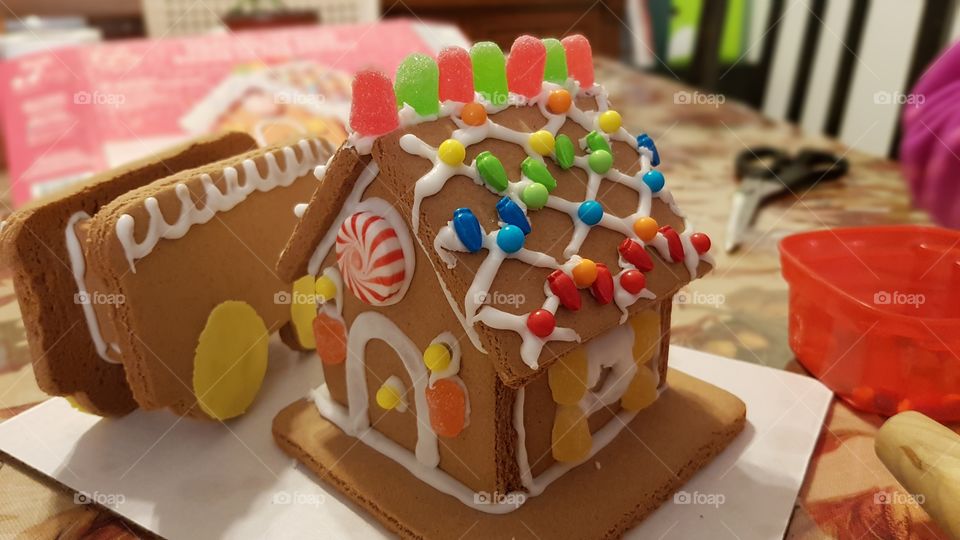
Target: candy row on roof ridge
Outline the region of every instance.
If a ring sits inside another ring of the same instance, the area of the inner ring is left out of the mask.
[[[478,42],[468,51],[459,47],[447,47],[441,50],[436,60],[424,54],[416,53],[407,56],[396,70],[395,83],[378,70],[363,70],[353,80],[353,99],[350,116],[350,129],[363,136],[380,136],[399,127],[398,109],[408,104],[419,116],[437,115],[443,101],[472,103],[476,92],[493,105],[506,105],[510,93],[532,98],[541,92],[543,81],[563,84],[571,76],[585,89],[594,85],[594,72],[590,42],[583,35],[572,35],[560,40],[549,38],[543,40],[524,34],[515,40],[507,57],[494,42]]]

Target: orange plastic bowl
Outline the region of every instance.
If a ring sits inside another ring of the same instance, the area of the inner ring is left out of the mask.
[[[789,344],[801,363],[846,402],[859,409],[889,416],[904,410],[917,410],[946,423],[960,421],[960,232],[931,227],[894,226],[834,229],[791,235],[780,242],[782,273],[789,286]]]

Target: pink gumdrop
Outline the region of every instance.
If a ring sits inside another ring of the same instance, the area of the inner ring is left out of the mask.
[[[438,57],[439,79],[439,101],[453,101],[466,103],[474,101],[474,93],[473,76],[471,59],[467,51],[459,47],[446,47],[440,51]]]
[[[384,134],[396,129],[399,125],[396,100],[391,80],[381,72],[373,70],[365,70],[357,73],[352,84],[352,103],[350,115],[350,127],[356,132],[362,135],[376,136]]]
[[[546,58],[546,49],[541,40],[528,35],[517,37],[512,46],[506,65],[506,69],[509,91],[530,98],[538,95],[541,91]]]
[[[594,85],[594,69],[592,55],[592,50],[589,41],[582,35],[577,34],[566,37],[562,40],[562,44],[565,50],[568,71],[571,76],[580,83],[581,88],[586,88]]]

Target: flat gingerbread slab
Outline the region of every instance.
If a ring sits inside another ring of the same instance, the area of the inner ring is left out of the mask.
[[[312,402],[300,400],[283,409],[274,420],[274,437],[283,450],[293,456],[377,518],[387,527],[404,538],[551,538],[590,539],[618,537],[669,498],[673,492],[729,444],[745,426],[745,404],[730,393],[678,371],[669,370],[667,389],[651,407],[640,412],[616,440],[587,462],[562,476],[540,495],[529,500],[516,511],[503,515],[490,515],[472,509],[421,482],[395,462],[339,430],[320,415]]]

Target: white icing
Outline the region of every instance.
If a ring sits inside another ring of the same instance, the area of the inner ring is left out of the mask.
[[[307,209],[309,205],[308,203],[297,203],[294,207],[293,211],[295,216],[298,218],[302,218]]]
[[[308,274],[317,276],[320,266],[332,248],[336,239],[339,226],[347,217],[355,212],[363,194],[379,173],[379,169],[374,161],[370,161],[356,181],[353,189],[342,206],[334,222],[335,226],[330,227],[325,233],[322,239],[315,249],[308,264]]]
[[[431,345],[439,343],[444,345],[449,350],[451,358],[450,363],[446,369],[432,372],[430,373],[429,384],[432,387],[437,380],[457,375],[460,369],[461,353],[459,342],[451,332],[447,331],[442,333],[435,338],[430,344]]]
[[[74,227],[81,220],[90,219],[90,215],[83,211],[78,211],[69,217],[65,230],[65,241],[72,273],[78,292],[78,299],[87,298],[86,302],[80,302],[89,333],[98,355],[104,360],[111,363],[120,363],[107,354],[107,346],[109,345],[113,351],[119,352],[119,347],[114,343],[108,343],[103,339],[99,325],[85,282],[85,257]]]
[[[385,380],[381,386],[381,388],[391,388],[400,398],[399,402],[395,407],[395,411],[402,413],[406,412],[408,408],[406,397],[406,388],[402,380],[395,375],[391,375]]]

